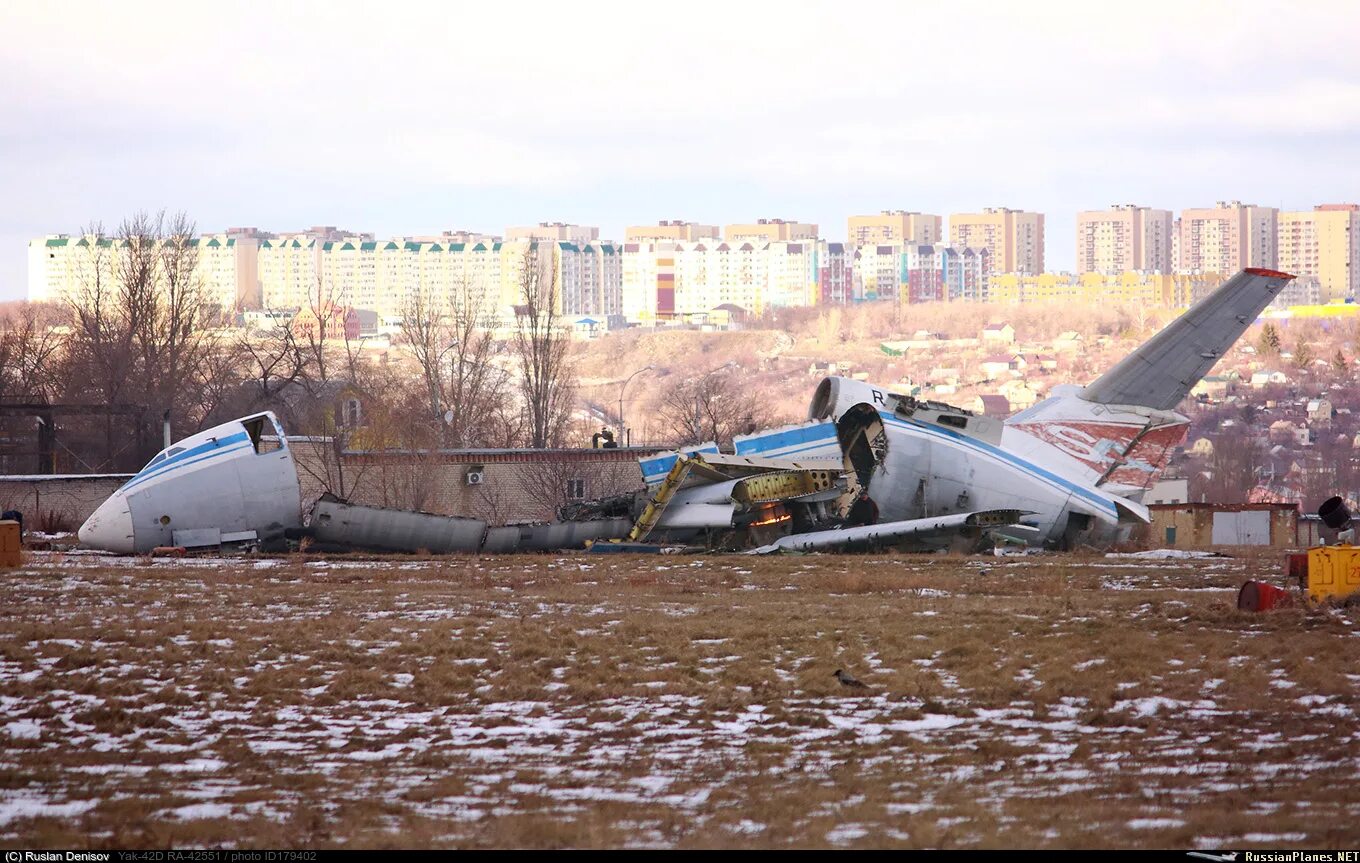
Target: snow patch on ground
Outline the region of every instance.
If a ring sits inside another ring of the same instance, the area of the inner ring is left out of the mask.
[[[16,819],[46,817],[69,818],[83,813],[91,809],[98,803],[94,800],[80,800],[55,803],[43,796],[33,795],[5,798],[0,798],[0,826]]]
[[[1183,826],[1185,822],[1179,819],[1169,818],[1142,818],[1129,820],[1126,824],[1129,828],[1137,830],[1158,829],[1170,829]]]
[[[1104,557],[1114,559],[1153,560],[1181,560],[1215,558],[1223,558],[1227,556],[1214,552],[1177,549],[1156,549],[1145,551],[1136,552],[1108,553]]]

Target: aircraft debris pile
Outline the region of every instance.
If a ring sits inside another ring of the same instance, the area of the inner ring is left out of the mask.
[[[646,491],[570,506],[551,524],[492,526],[481,520],[384,509],[323,497],[303,524],[297,468],[282,428],[273,413],[256,414],[198,433],[167,448],[98,508],[78,533],[83,545],[124,553],[145,553],[158,546],[207,547],[242,544],[270,550],[307,537],[319,547],[436,552],[502,552],[584,548],[618,551],[691,544],[726,550],[818,550],[889,544],[917,550],[981,550],[1005,542],[1058,549],[1107,545],[1126,539],[1130,526],[1151,520],[1141,500],[1185,436],[1190,420],[1174,410],[1293,276],[1250,267],[1234,276],[1088,386],[1057,386],[1048,399],[1003,421],[859,381],[829,376],[815,390],[806,422],[736,437],[730,454],[712,442],[639,460]],[[260,447],[264,435],[278,438],[278,450]]]

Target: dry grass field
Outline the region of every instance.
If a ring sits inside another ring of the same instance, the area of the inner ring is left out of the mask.
[[[1255,616],[1234,610],[1235,587],[1248,576],[1276,577],[1276,556],[1180,560],[1085,557],[530,557],[373,560],[347,557],[166,561],[51,553],[0,575],[0,844],[6,847],[313,846],[385,847],[512,846],[1354,847],[1360,843],[1360,639],[1354,610],[1293,609]],[[842,667],[871,685],[866,692],[841,687],[831,674]]]

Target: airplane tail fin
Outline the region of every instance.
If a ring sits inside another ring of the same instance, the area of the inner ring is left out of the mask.
[[[1279,271],[1248,267],[1231,278],[1080,392],[1080,397],[1088,401],[1108,405],[1130,405],[1162,410],[1173,410],[1243,333],[1293,276]]]
[[[1276,271],[1250,268],[1235,275],[1087,387],[1055,386],[1052,397],[1006,420],[1006,431],[1010,446],[1040,464],[1121,494],[1135,495],[1149,487],[1166,466],[1173,450],[1184,441],[1189,421],[1174,410],[1293,276]]]

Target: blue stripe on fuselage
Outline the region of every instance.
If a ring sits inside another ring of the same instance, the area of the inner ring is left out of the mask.
[[[912,420],[905,420],[893,414],[879,411],[880,418],[888,425],[935,435],[990,455],[1022,471],[1080,497],[1117,518],[1118,510],[1114,503],[1100,496],[1092,490],[995,446],[950,430]],[[812,442],[780,454],[782,458],[800,452],[825,446],[836,439],[836,424],[828,422],[739,441],[736,448],[738,455],[766,454],[773,450],[808,441]],[[660,480],[675,462],[675,455],[670,455],[641,462],[646,482]],[[716,448],[706,448],[704,452],[716,452]]]
[[[813,446],[801,446],[793,452],[800,452],[836,439],[836,425],[830,422],[787,429],[766,435],[752,436],[735,442],[735,455],[748,455],[767,452],[810,442],[814,442]]]
[[[674,465],[678,457],[675,453],[639,461],[640,468],[646,483],[658,481],[666,475]],[[720,452],[715,444],[701,449],[689,449],[681,450],[683,454],[690,455],[697,453],[715,453]]]
[[[957,443],[966,445],[993,456],[1039,478],[1059,486],[1108,511],[1117,518],[1118,510],[1114,503],[1099,496],[1091,490],[992,445],[953,431],[911,420],[907,420],[880,411],[879,415],[885,423],[939,436]]]
[[[249,445],[249,439],[245,430],[213,441],[208,441],[176,454],[157,464],[146,467],[125,484],[120,491],[125,491],[147,480],[160,475],[171,469],[198,462],[219,454],[237,451],[242,443]]]

